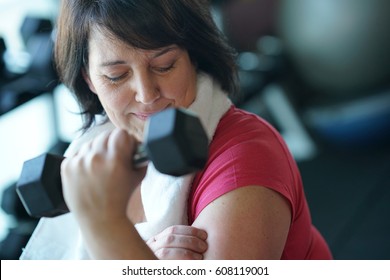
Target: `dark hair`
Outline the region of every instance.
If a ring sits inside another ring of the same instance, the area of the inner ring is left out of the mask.
[[[91,92],[82,75],[82,69],[88,65],[88,39],[92,27],[97,27],[103,30],[126,43],[140,49],[155,49],[174,44],[187,50],[192,61],[198,70],[209,74],[220,83],[223,90],[232,95],[237,92],[237,76],[235,60],[235,51],[229,46],[225,37],[217,27],[212,18],[209,5],[207,0],[63,0],[61,7],[57,25],[57,36],[55,48],[55,57],[58,73],[62,81],[75,95],[81,107],[84,118],[84,129],[90,127],[95,120],[95,114],[106,114],[97,96]]]

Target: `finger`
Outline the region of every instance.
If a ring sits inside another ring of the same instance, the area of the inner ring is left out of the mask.
[[[192,226],[184,225],[176,225],[169,227],[159,234],[164,235],[175,234],[192,236],[196,237],[200,239],[205,240],[207,239],[207,233],[206,231]]]
[[[122,166],[125,167],[128,172],[132,171],[130,186],[138,186],[144,177],[146,173],[146,167],[142,168],[135,168],[133,164],[133,157],[136,144],[136,139],[126,131],[122,129],[115,129],[109,136],[107,145],[108,147],[108,156],[112,162],[121,162]]]
[[[162,248],[154,252],[157,258],[163,260],[202,260],[204,255],[193,251],[181,248]]]
[[[198,253],[202,253],[206,251],[208,246],[206,241],[190,235],[186,235],[168,234],[170,235],[161,236],[147,241],[147,245],[155,252],[164,248],[179,248],[189,250]]]
[[[95,151],[99,152],[103,152],[107,150],[107,145],[110,132],[106,131],[100,134],[92,141],[91,148]]]
[[[107,151],[107,144],[109,132],[103,132],[98,135],[92,140],[88,142],[81,146],[80,150],[75,154],[74,159],[78,162],[79,166],[83,166],[86,170],[93,170],[101,165],[104,161],[106,157]]]
[[[205,241],[207,238],[207,232],[198,228],[190,226],[184,225],[175,225],[165,229],[165,230],[148,240],[147,243],[152,250],[157,250],[164,247],[171,248],[178,247],[185,248],[199,252],[204,252],[207,248],[207,242]]]
[[[125,130],[121,129],[114,129],[109,136],[107,145],[109,150],[111,154],[111,156],[115,156],[113,157],[119,156],[130,162],[129,158],[131,158],[131,156],[135,147],[135,141],[133,137],[128,134]]]
[[[81,157],[85,155],[91,150],[92,146],[92,141],[89,141],[81,145],[80,149],[75,153],[73,157],[75,158],[77,157]]]

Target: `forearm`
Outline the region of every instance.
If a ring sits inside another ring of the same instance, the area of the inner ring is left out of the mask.
[[[157,259],[156,257],[140,236],[132,223],[127,219],[122,219],[122,220],[105,224],[101,223],[100,224],[82,223],[81,229],[86,247],[92,259],[111,259],[115,260],[124,259],[130,260],[153,259]]]
[[[126,213],[130,197],[145,175],[146,168],[135,169],[131,164],[131,159],[137,141],[123,130],[118,129],[108,134],[102,133],[91,142],[84,145],[74,157],[66,158],[61,164],[61,176],[64,196],[66,203],[75,216],[81,230],[83,238],[91,257],[95,259],[151,259],[156,258],[149,248],[139,235]]]

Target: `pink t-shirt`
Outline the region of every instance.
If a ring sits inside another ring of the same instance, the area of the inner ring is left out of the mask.
[[[331,253],[324,239],[312,224],[309,210],[305,196],[300,174],[297,166],[285,143],[280,135],[274,128],[261,118],[232,106],[219,123],[213,139],[209,148],[209,158],[205,169],[195,176],[189,200],[189,220],[191,224],[205,207],[211,202],[226,193],[241,187],[256,185],[266,187],[278,192],[290,202],[292,214],[292,222],[284,250],[281,259],[332,259]]]

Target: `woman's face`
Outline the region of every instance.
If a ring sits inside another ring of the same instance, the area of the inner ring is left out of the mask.
[[[188,52],[174,45],[155,50],[147,50],[135,49],[119,40],[112,39],[103,32],[94,29],[89,38],[89,62],[87,72],[84,77],[92,91],[97,95],[109,118],[116,127],[122,128],[133,134],[141,141],[145,122],[150,115],[170,107],[187,107],[194,101],[196,94],[196,70],[189,57]]]

